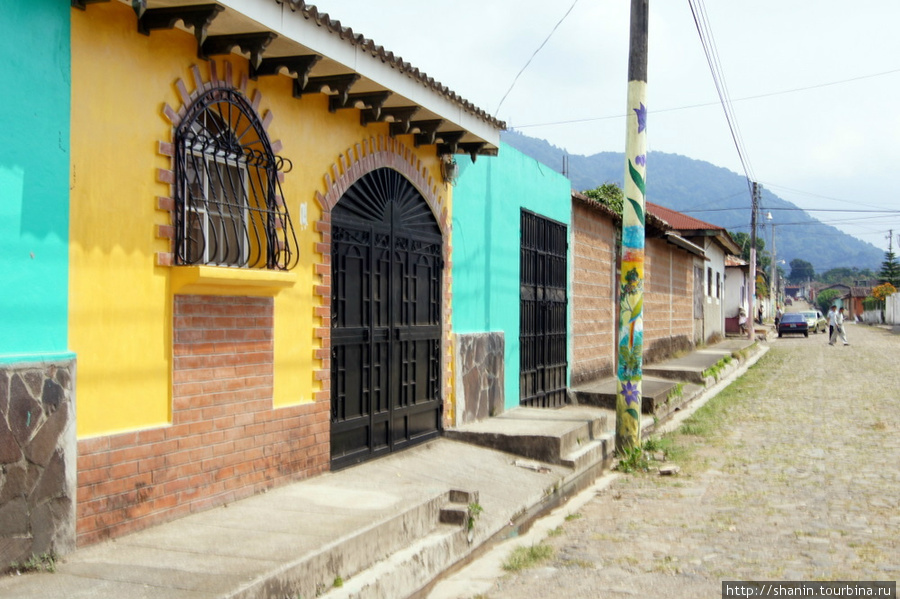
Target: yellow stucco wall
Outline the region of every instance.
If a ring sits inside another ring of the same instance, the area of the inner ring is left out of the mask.
[[[70,293],[69,343],[77,355],[77,430],[80,438],[167,425],[171,420],[173,267],[156,266],[156,253],[171,251],[170,242],[155,235],[156,225],[169,224],[169,213],[156,209],[156,196],[171,196],[170,186],[157,180],[157,169],[171,169],[171,160],[158,152],[159,141],[172,142],[172,125],[163,114],[165,104],[177,110],[182,105],[175,81],[183,80],[189,93],[195,90],[190,67],[197,64],[205,82],[211,77],[209,64],[197,59],[195,36],[180,30],[155,31],[148,37],[137,33],[135,15],[128,6],[114,2],[91,5],[87,11],[72,10],[72,125]],[[275,296],[275,407],[311,401],[321,386],[314,373],[321,365],[313,353],[320,344],[313,330],[323,325],[313,310],[320,301],[312,290],[322,281],[313,266],[323,260],[314,250],[321,237],[314,225],[322,216],[314,194],[324,191],[325,178],[344,151],[370,137],[387,134],[387,124],[359,125],[359,110],[328,111],[327,97],[320,94],[294,99],[290,77],[276,76],[248,82],[247,95],[261,91],[260,115],[271,111],[274,118],[268,129],[270,139],[284,144],[279,153],[294,163],[282,187],[299,240],[300,262],[293,272],[295,283]],[[415,151],[436,181],[441,179],[433,145],[415,149],[409,137],[400,140]],[[223,77],[225,59],[231,62],[236,85],[248,68],[247,59],[234,56],[217,59],[219,77]],[[229,294],[229,286],[205,290]]]

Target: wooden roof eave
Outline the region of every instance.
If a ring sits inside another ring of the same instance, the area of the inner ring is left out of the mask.
[[[285,74],[295,79],[294,97],[314,92],[328,94],[330,111],[359,109],[361,125],[377,122],[390,123],[390,135],[413,134],[415,146],[434,145],[437,155],[460,154],[469,155],[473,161],[480,155],[497,156],[501,132],[506,125],[392,53],[317,10],[315,6],[298,0],[220,0],[199,4],[186,0],[118,0],[134,8],[139,33],[150,35],[157,29],[179,28],[193,33],[197,40],[199,58],[206,60],[215,55],[236,53],[249,58],[251,77]],[[72,7],[84,10],[90,5],[111,0],[70,0]]]

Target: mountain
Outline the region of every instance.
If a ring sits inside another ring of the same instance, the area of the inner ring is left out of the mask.
[[[647,200],[736,232],[750,233],[750,194],[745,177],[725,168],[676,154],[653,152],[648,156]],[[789,275],[791,260],[798,258],[811,263],[817,273],[843,267],[878,271],[884,258],[883,250],[819,221],[798,207],[763,188],[758,233],[765,240],[767,250],[771,245],[772,229],[764,216],[771,211],[775,225],[775,241],[776,259],[785,261],[784,270]],[[572,155],[542,139],[533,138],[514,131],[502,133],[502,141],[521,152],[562,173],[564,157],[568,160],[568,176],[575,190],[592,189],[606,182],[614,182],[622,187],[624,174],[624,153],[603,152],[589,156]]]

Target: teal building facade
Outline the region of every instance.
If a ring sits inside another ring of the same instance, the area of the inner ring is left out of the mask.
[[[59,0],[16,0],[4,2],[0,19],[0,77],[5,83],[0,101],[0,127],[4,142],[0,151],[0,394],[0,558],[0,572],[6,565],[46,553],[64,554],[75,548],[75,498],[76,446],[74,418],[75,357],[68,347],[68,311],[71,51],[70,3]]]
[[[0,271],[0,315],[0,363],[67,358],[67,307],[68,288],[70,89],[70,5],[58,0],[29,0],[29,2],[5,2],[0,23],[0,52],[7,58],[0,63],[0,78],[5,82],[0,119],[0,128],[6,139],[0,150]]]
[[[458,181],[453,193],[453,325],[456,336],[456,377],[457,423],[488,416],[524,404],[523,389],[534,386],[523,375],[523,354],[522,339],[527,344],[555,339],[557,357],[553,359],[555,388],[568,383],[566,332],[567,328],[568,262],[568,230],[571,217],[571,186],[567,178],[506,144],[501,144],[497,157],[479,157],[476,162],[461,161]],[[558,308],[553,315],[528,314],[534,299],[541,305],[553,300]],[[531,268],[535,263],[538,283],[552,277],[553,291],[539,290],[535,299]],[[539,330],[548,323],[555,327],[555,337]],[[528,332],[531,316],[538,320],[538,330]],[[555,248],[537,247],[552,237]],[[539,360],[546,361],[545,348],[538,348]]]

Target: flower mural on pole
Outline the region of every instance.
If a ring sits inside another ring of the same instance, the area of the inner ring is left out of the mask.
[[[646,104],[649,0],[631,0],[631,5],[626,122],[624,197],[622,219],[621,273],[619,292],[619,330],[617,340],[616,449],[620,456],[641,448],[641,422],[643,323],[643,296],[645,229],[645,189],[647,146],[647,122],[648,110]]]
[[[636,114],[637,120],[638,129],[637,133],[643,133],[646,129],[647,110],[643,103],[641,102],[638,108],[633,109]]]
[[[618,361],[616,447],[620,451],[641,446],[640,424],[642,385],[644,253],[645,243],[645,190],[647,109],[643,101],[646,83],[641,81],[630,81],[628,99],[633,117],[627,120],[625,198],[622,227],[622,258],[619,300],[620,314],[617,357]]]

